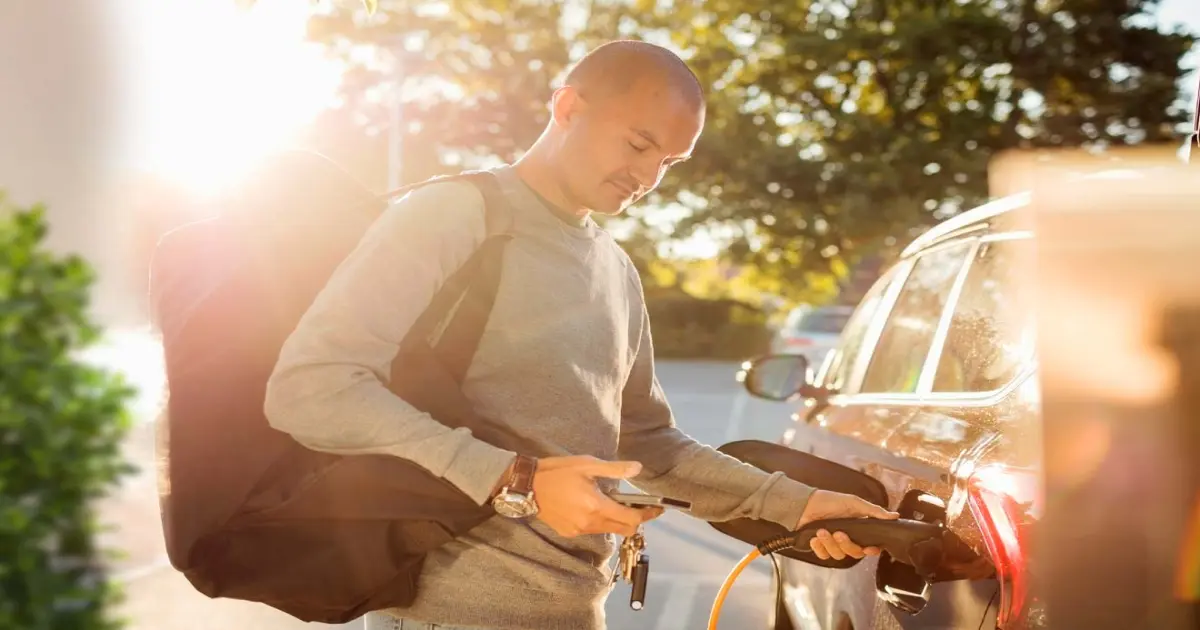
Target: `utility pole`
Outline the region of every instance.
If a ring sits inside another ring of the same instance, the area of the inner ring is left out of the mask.
[[[403,99],[402,101],[404,78],[399,54],[393,54],[392,83],[389,101],[389,116],[387,178],[389,191],[394,190],[403,185],[402,168],[403,133],[402,126],[404,122],[402,114]]]

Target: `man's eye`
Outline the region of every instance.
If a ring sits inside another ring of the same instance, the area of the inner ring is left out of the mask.
[[[639,153],[644,152],[649,147],[641,147],[632,142],[628,142],[629,146]]]

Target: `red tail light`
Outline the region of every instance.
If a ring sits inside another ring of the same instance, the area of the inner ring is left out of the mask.
[[[1030,628],[1029,610],[1033,602],[1030,595],[1029,547],[1030,529],[1040,517],[1041,497],[1040,477],[1036,472],[996,465],[981,468],[972,475],[969,484],[968,503],[996,569],[1001,591],[997,625],[1005,630]]]
[[[812,340],[807,337],[794,337],[790,336],[785,338],[786,345],[790,347],[806,347],[812,345]]]

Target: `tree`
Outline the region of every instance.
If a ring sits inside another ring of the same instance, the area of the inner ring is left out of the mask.
[[[847,275],[865,259],[885,258],[917,231],[987,197],[987,165],[996,152],[1019,147],[1106,146],[1177,140],[1189,105],[1179,102],[1180,59],[1194,43],[1193,35],[1160,33],[1146,18],[1157,0],[755,0],[735,3],[722,0],[595,0],[585,5],[500,0],[396,1],[383,3],[373,16],[339,7],[313,21],[312,36],[349,60],[356,46],[387,53],[356,57],[345,92],[374,125],[386,125],[385,95],[401,76],[405,84],[403,118],[410,123],[406,164],[451,166],[491,156],[510,160],[535,139],[545,125],[552,82],[574,58],[601,40],[627,35],[674,43],[709,89],[708,121],[695,158],[671,171],[652,202],[681,202],[693,211],[675,237],[712,225],[733,226],[739,236],[727,253],[786,283],[803,284],[815,274]],[[419,179],[433,172],[411,172],[404,179]]]
[[[74,354],[98,338],[98,331],[86,314],[93,273],[79,257],[58,257],[42,247],[47,228],[43,208],[15,208],[0,195],[0,558],[0,630],[49,630],[53,629],[110,630],[122,625],[109,615],[117,590],[106,578],[103,559],[97,548],[94,501],[106,493],[129,468],[121,459],[120,444],[129,423],[127,404],[134,391],[115,377],[82,362]]]
[[[310,20],[309,37],[326,45],[335,53],[349,59],[355,50],[369,49],[375,53],[353,62],[345,77],[343,93],[348,106],[364,116],[367,125],[386,130],[395,92],[401,92],[400,118],[404,125],[404,181],[416,181],[446,169],[455,169],[490,158],[513,159],[536,139],[546,124],[553,80],[571,62],[573,49],[590,38],[584,32],[569,40],[561,30],[564,5],[529,1],[467,0],[433,3],[420,0],[399,0],[385,3],[369,19],[362,10],[336,6]]]
[[[740,253],[786,276],[825,267],[827,261],[883,250],[940,220],[986,199],[988,162],[1000,151],[1016,148],[1106,146],[1179,141],[1189,111],[1179,97],[1180,61],[1196,40],[1192,35],[1160,33],[1148,20],[1156,0],[869,0],[733,3],[697,0],[673,2],[666,12],[643,0],[639,10],[654,13],[654,26],[670,31],[673,42],[690,53],[690,62],[713,89],[707,128],[694,159],[672,172],[660,190],[663,198],[703,199],[688,222],[690,227],[723,221],[744,227]]]

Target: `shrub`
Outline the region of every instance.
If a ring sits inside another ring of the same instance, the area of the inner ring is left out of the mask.
[[[672,288],[648,292],[646,299],[654,338],[655,354],[662,358],[740,360],[765,352],[769,346],[770,332],[766,325],[767,317],[761,310],[751,305],[733,299],[709,299],[693,296],[681,290]]]
[[[108,614],[118,592],[108,581],[97,543],[94,504],[129,468],[121,461],[120,444],[130,422],[125,405],[134,392],[117,378],[76,359],[77,352],[97,339],[100,330],[89,321],[87,310],[93,273],[79,257],[55,255],[41,247],[47,230],[42,207],[16,208],[0,193],[0,630],[109,630],[121,625]]]

